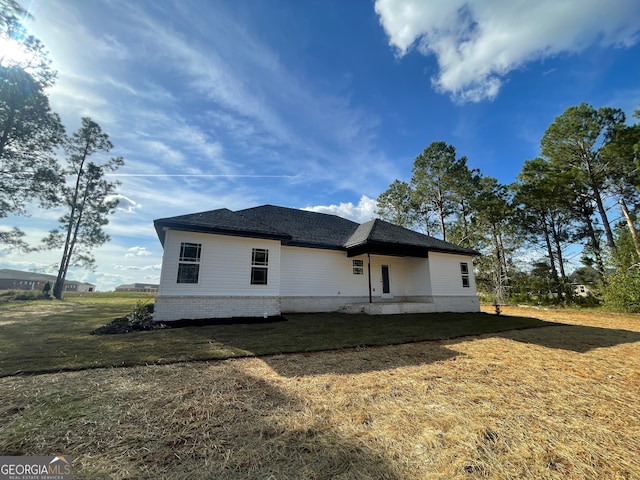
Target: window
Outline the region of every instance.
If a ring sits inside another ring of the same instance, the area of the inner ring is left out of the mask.
[[[177,283],[198,283],[199,277],[199,270],[202,244],[183,242],[181,243],[177,278]]]
[[[363,260],[359,260],[355,259],[353,261],[353,274],[356,275],[363,275],[364,273],[364,264]]]
[[[181,244],[180,257],[179,262],[200,262],[201,244],[193,243],[182,242]]]
[[[469,272],[468,263],[464,262],[460,262],[460,270],[462,277],[462,286],[466,288],[470,287]]]
[[[259,249],[253,248],[252,253],[251,285],[267,285],[268,281],[268,249]]]

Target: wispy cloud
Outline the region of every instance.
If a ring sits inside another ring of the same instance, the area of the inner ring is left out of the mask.
[[[352,105],[348,96],[321,92],[313,86],[313,80],[294,75],[281,63],[277,54],[251,36],[250,30],[238,24],[223,11],[218,11],[205,24],[196,19],[192,20],[196,35],[188,39],[177,31],[141,9],[134,7],[136,23],[134,33],[158,57],[153,61],[180,65],[180,73],[194,91],[204,96],[199,113],[203,119],[208,119],[222,132],[232,138],[237,147],[246,148],[246,153],[269,157],[270,163],[284,169],[297,169],[302,163],[309,172],[308,181],[340,181],[342,188],[354,188],[357,183],[347,181],[355,171],[366,172],[366,176],[378,176],[385,173],[386,160],[375,144],[379,121],[376,115]],[[381,168],[374,170],[357,168],[371,162],[371,155],[376,155]],[[197,147],[201,144],[198,138],[181,132],[175,137],[188,138],[190,145]],[[219,153],[202,148],[199,152],[206,157]],[[234,173],[230,167],[225,173]]]
[[[123,156],[126,164],[112,178],[122,182],[117,194],[121,204],[106,227],[118,252],[105,245],[97,250],[99,268],[107,270],[124,263],[113,259],[125,257],[136,268],[145,266],[137,261],[150,260],[120,247],[128,242],[158,256],[161,251],[153,226],[153,219],[224,207],[236,210],[270,202],[299,207],[308,201],[302,190],[321,196],[375,194],[395,177],[395,168],[377,144],[382,123],[379,116],[351,99],[348,82],[333,90],[300,68],[283,63],[278,51],[265,43],[252,27],[221,4],[181,2],[129,2],[122,0],[74,4],[53,0],[41,6],[33,31],[49,48],[60,77],[50,93],[53,109],[61,114],[69,132],[76,129],[83,115],[97,120],[116,146],[111,155]],[[51,219],[39,218],[43,232],[53,227]],[[193,15],[194,9],[202,10],[202,15]]]
[[[380,121],[376,114],[352,104],[346,89],[332,94],[316,86],[313,78],[296,71],[294,75],[274,51],[220,5],[203,7],[211,14],[193,17],[194,5],[186,3],[169,4],[137,3],[115,1],[100,5],[96,12],[107,20],[102,28],[89,29],[85,26],[88,9],[53,3],[46,19],[55,18],[51,47],[70,54],[55,58],[60,70],[59,82],[51,94],[56,106],[68,120],[84,114],[96,118],[110,134],[127,163],[123,173],[137,173],[132,167],[144,161],[148,173],[222,173],[232,175],[237,173],[298,175],[297,180],[309,183],[335,183],[335,189],[359,190],[364,176],[385,186],[393,168],[376,143]],[[99,54],[75,56],[70,53],[80,38],[83,44],[95,47]],[[268,173],[253,168],[260,158],[267,160]],[[113,62],[103,61],[108,52],[114,53]],[[379,168],[366,168],[374,158]],[[188,31],[179,27],[189,24]]]
[[[134,173],[111,173],[104,176],[117,177],[193,177],[216,178],[293,178],[293,175],[272,175],[250,174],[208,174],[204,173],[188,174],[156,174]]]

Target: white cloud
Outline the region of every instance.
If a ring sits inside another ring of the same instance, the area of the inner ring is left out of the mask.
[[[338,205],[318,206],[314,206],[303,208],[303,210],[321,213],[331,214],[352,220],[359,223],[363,223],[377,217],[376,212],[377,205],[375,200],[363,195],[360,199],[358,205],[354,205],[352,202],[342,203]]]
[[[115,194],[107,198],[108,201],[115,199],[119,201],[117,209],[124,212],[129,213],[133,213],[137,209],[141,208],[141,205],[135,201],[121,194]]]
[[[116,270],[120,270],[141,271],[161,271],[161,264],[155,264],[153,265],[138,266],[134,265],[115,265],[112,267]]]
[[[57,274],[57,269],[56,265],[39,262],[35,261],[8,261],[4,260],[0,265],[2,265],[2,268],[6,268],[16,270],[54,275]]]
[[[150,253],[145,247],[137,246],[135,246],[128,249],[126,255],[125,253],[125,258],[132,258],[138,256],[147,256],[151,255],[151,251]]]
[[[449,93],[455,101],[475,102],[496,97],[502,85],[505,75],[529,62],[557,55],[564,52],[573,53],[579,52],[592,45],[607,46],[631,46],[638,41],[640,29],[640,3],[636,0],[539,0],[535,1],[489,0],[474,1],[464,0],[376,0],[375,10],[398,56],[403,56],[415,47],[425,56],[435,55],[440,71],[431,80],[436,91]]]

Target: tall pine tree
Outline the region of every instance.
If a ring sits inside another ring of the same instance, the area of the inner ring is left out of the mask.
[[[105,174],[115,171],[124,164],[123,158],[112,158],[100,164],[90,160],[91,155],[109,152],[113,147],[108,137],[97,123],[85,117],[79,130],[66,142],[65,149],[68,156],[68,166],[65,172],[71,183],[64,186],[64,203],[68,210],[66,214],[60,218],[60,230],[53,230],[44,241],[49,247],[64,247],[55,284],[52,293],[57,298],[61,300],[68,268],[75,265],[92,269],[95,261],[91,251],[109,240],[109,236],[104,232],[103,227],[108,224],[108,215],[114,212],[119,201],[113,195],[120,182],[110,182],[105,179]]]

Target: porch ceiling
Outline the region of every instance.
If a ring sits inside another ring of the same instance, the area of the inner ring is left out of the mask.
[[[412,245],[405,245],[394,243],[371,242],[347,248],[347,256],[352,257],[364,254],[386,255],[393,256],[413,257],[424,258],[428,258],[428,249],[424,247]]]

